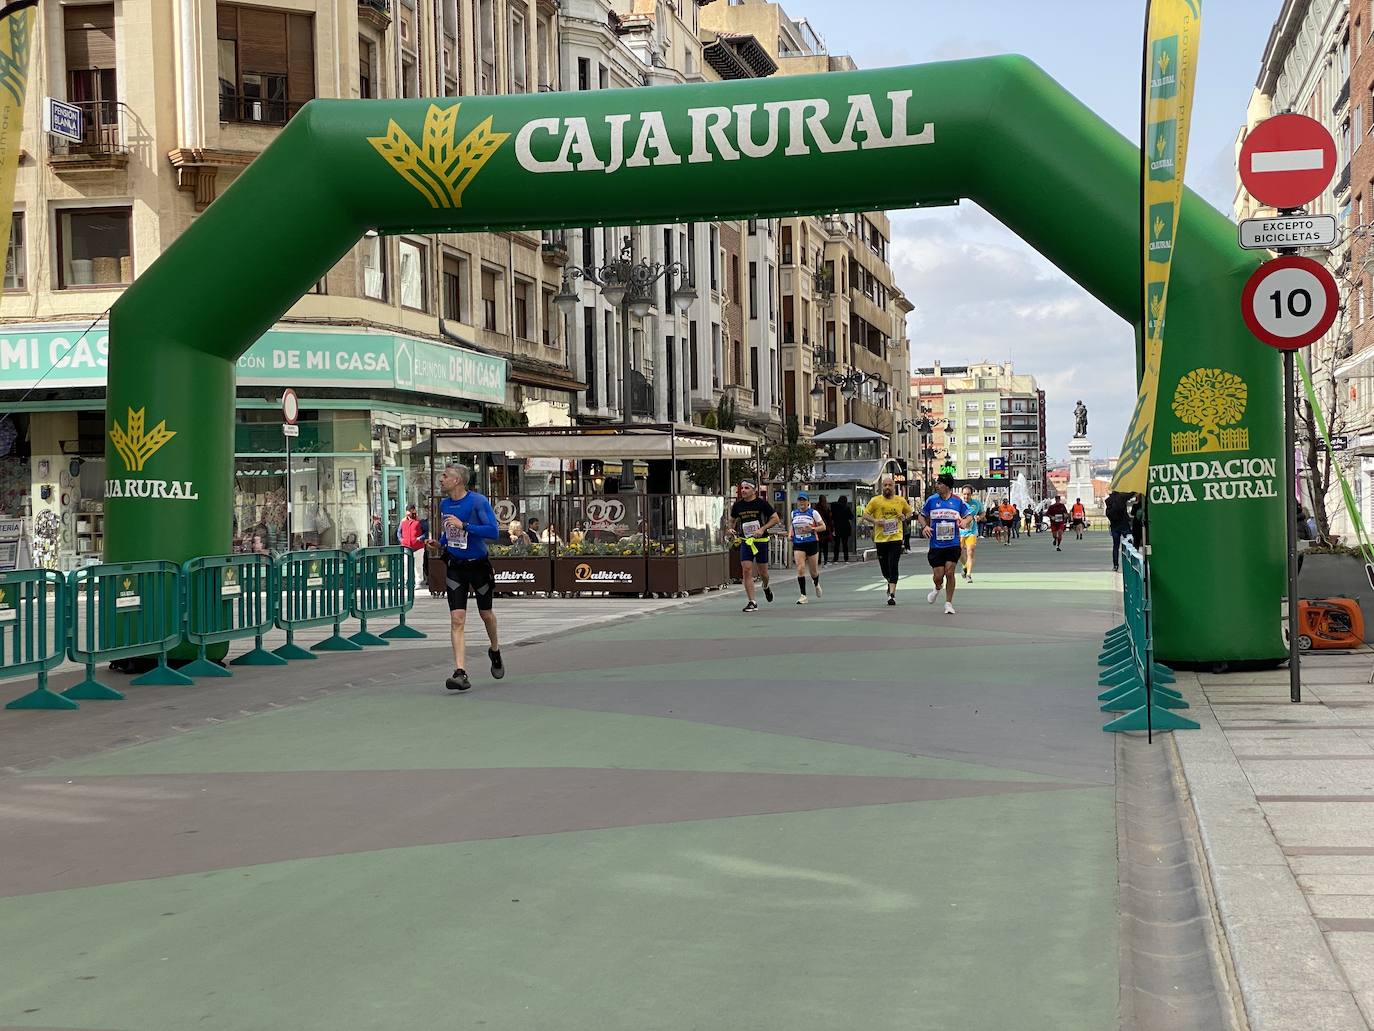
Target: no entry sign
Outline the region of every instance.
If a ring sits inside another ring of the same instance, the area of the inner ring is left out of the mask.
[[[1330,272],[1322,265],[1310,259],[1297,256],[1284,256],[1265,263],[1248,280],[1242,294],[1242,314],[1247,327],[1263,343],[1281,350],[1295,350],[1319,340],[1333,325],[1338,313],[1339,300],[1336,282]]]
[[[1243,183],[1252,197],[1264,204],[1283,209],[1299,208],[1319,196],[1331,181],[1336,171],[1336,147],[1332,136],[1319,122],[1307,116],[1295,114],[1281,114],[1261,122],[1246,138],[1239,158],[1239,172]]]

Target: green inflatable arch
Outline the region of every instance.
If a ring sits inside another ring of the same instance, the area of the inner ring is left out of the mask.
[[[527,229],[902,208],[969,198],[985,207],[1126,321],[1139,323],[1139,151],[1029,61],[1011,56],[883,70],[664,88],[488,97],[459,100],[312,101],[274,142],[129,289],[112,311],[108,399],[107,557],[114,562],[223,553],[230,544],[235,360],[372,227],[384,233]],[[1237,249],[1232,223],[1191,194],[1181,211],[1151,468],[1157,654],[1169,661],[1272,660],[1285,655],[1279,613],[1285,573],[1278,360],[1249,336],[1237,314],[1237,297],[1256,260]],[[1219,381],[1245,396],[1244,415],[1222,426],[1176,398]]]

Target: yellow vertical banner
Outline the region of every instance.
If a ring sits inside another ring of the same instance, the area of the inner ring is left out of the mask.
[[[1144,347],[1138,398],[1111,484],[1114,491],[1146,492],[1159,385],[1169,281],[1182,196],[1201,24],[1201,0],[1147,0],[1142,107],[1141,219],[1142,231],[1142,332]]]
[[[18,163],[21,151],[21,138],[31,46],[32,27],[38,0],[19,0],[0,8],[0,244],[8,253]],[[0,280],[1,293],[4,280]]]

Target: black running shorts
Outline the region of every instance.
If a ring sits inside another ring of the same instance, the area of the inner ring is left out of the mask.
[[[820,547],[819,541],[813,541],[801,542],[793,541],[793,548],[794,552],[798,551],[809,557],[819,555]]]
[[[451,611],[466,610],[469,592],[474,594],[479,612],[492,610],[494,593],[494,572],[489,558],[460,560],[449,557],[446,581],[448,604]]]
[[[962,552],[960,546],[931,548],[928,553],[928,560],[932,569],[937,569],[949,564],[954,564],[960,561]]]

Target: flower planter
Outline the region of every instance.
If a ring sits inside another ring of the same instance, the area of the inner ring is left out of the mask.
[[[549,557],[505,558],[492,557],[491,561],[495,579],[495,590],[497,594],[534,593],[547,593],[553,591],[553,563]]]

